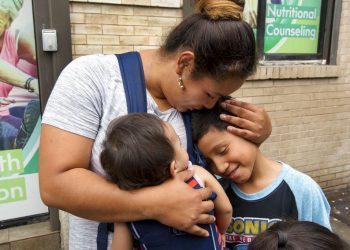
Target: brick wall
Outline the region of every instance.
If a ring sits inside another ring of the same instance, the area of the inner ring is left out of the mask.
[[[70,6],[73,57],[95,53],[99,53],[110,54],[143,49],[159,47],[171,27],[172,27],[182,20],[182,10],[179,8],[170,8],[147,6],[107,4],[80,2],[73,1]],[[151,1],[122,1],[125,2],[137,2],[146,4]],[[175,1],[167,1],[175,3]]]
[[[271,158],[284,161],[313,177],[325,190],[329,190],[349,186],[350,176],[350,8],[350,0],[343,0],[338,53],[338,66],[299,66],[261,67],[253,78],[245,83],[243,87],[233,95],[237,97],[264,106],[269,113],[273,124],[273,132],[267,142],[262,145],[261,150]],[[181,0],[71,0],[71,24],[73,57],[94,53],[114,53],[158,47],[163,40],[170,28],[182,19]]]

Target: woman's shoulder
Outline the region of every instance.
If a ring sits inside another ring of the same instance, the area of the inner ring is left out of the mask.
[[[64,69],[60,75],[57,82],[58,84],[67,85],[72,85],[72,82],[74,82],[76,86],[81,85],[85,88],[89,84],[96,85],[98,88],[107,84],[104,83],[109,83],[115,80],[120,78],[120,74],[118,62],[115,56],[111,55],[94,54],[92,55],[87,55],[79,57],[70,62]]]
[[[68,67],[77,67],[83,69],[90,69],[92,68],[96,70],[105,68],[107,69],[114,65],[115,64],[117,64],[117,60],[115,55],[94,54],[90,54],[92,55],[87,55],[81,56],[76,58],[68,64]]]

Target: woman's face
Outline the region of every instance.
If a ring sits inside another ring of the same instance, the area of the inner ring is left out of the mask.
[[[169,89],[167,95],[167,99],[171,106],[182,112],[201,109],[205,108],[211,109],[221,96],[225,96],[229,95],[241,87],[244,81],[238,77],[234,77],[227,79],[219,81],[219,82],[211,78],[207,77],[203,77],[196,79],[192,78],[190,74],[183,74],[182,79],[183,77],[184,87],[182,90],[179,86],[174,86],[178,89],[171,94]]]
[[[8,13],[6,13],[2,11],[0,11],[0,35],[1,37],[7,28],[8,28],[10,20]]]

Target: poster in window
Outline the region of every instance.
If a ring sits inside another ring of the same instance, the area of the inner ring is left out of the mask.
[[[264,52],[268,54],[316,54],[318,50],[318,41],[320,24],[321,4],[322,0],[267,0],[266,5],[265,33],[264,36]]]
[[[247,0],[245,1],[244,12],[244,19],[252,28],[256,38],[257,30],[257,22],[258,4],[258,0]]]
[[[31,0],[0,0],[0,36],[2,43],[0,43],[0,222],[49,212],[47,207],[41,202],[38,185],[38,158],[39,140],[41,116],[37,67],[32,4]]]

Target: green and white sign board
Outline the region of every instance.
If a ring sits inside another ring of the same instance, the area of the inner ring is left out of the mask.
[[[13,101],[9,103],[0,102],[0,222],[19,219],[25,217],[48,213],[48,209],[41,200],[39,191],[38,170],[38,161],[41,120],[39,93],[35,92],[31,93],[24,89],[20,88],[8,80],[4,81],[1,74],[0,79],[1,86],[10,91],[0,91],[0,99],[4,100],[8,99]],[[30,41],[31,51],[36,51],[35,46],[33,16],[32,0],[16,1],[5,0],[7,1],[0,1],[1,8],[10,12],[16,17],[8,28],[8,33],[19,34],[26,32]],[[13,67],[29,75],[34,79],[38,78],[36,62],[30,62],[23,59],[16,62],[7,58],[1,58],[1,60],[8,60],[9,68],[3,70],[8,75],[13,74]],[[20,44],[20,39],[16,42]]]
[[[277,54],[313,54],[317,53],[318,47],[318,40],[320,24],[321,0],[282,0],[278,1],[274,0],[267,0],[266,7],[265,32],[264,37],[264,52],[268,54],[270,53]]]
[[[39,119],[33,132],[29,140],[23,149],[18,149],[4,150],[0,151],[0,221],[4,221],[40,214],[47,213],[48,209],[42,202],[40,197],[38,181],[38,161],[39,145],[40,127],[41,119]]]

